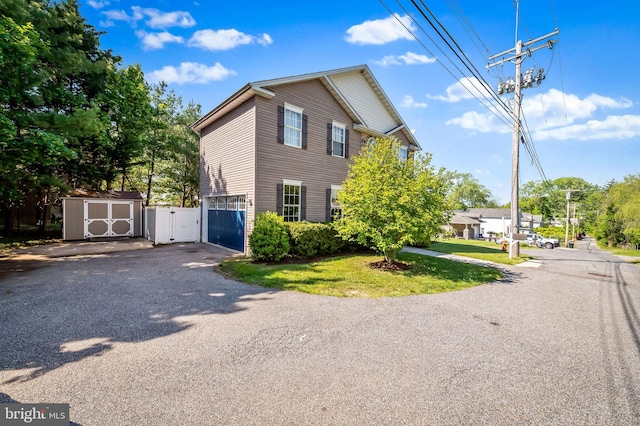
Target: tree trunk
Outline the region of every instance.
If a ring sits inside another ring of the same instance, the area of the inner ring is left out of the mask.
[[[4,222],[4,227],[2,232],[4,236],[9,236],[12,234],[13,224],[13,216],[11,210],[11,206],[7,204],[3,203],[2,210],[3,210]]]
[[[149,208],[152,189],[152,180],[154,175],[155,163],[155,158],[156,150],[155,148],[152,152],[150,169],[148,174],[147,189],[146,199],[146,203],[145,204],[147,208],[148,206]]]

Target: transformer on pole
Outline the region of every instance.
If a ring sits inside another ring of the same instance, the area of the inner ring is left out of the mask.
[[[520,130],[521,125],[520,120],[521,92],[523,88],[533,87],[540,84],[545,77],[541,68],[536,71],[531,67],[522,77],[521,68],[523,60],[533,52],[546,47],[551,48],[558,40],[546,40],[558,34],[560,30],[556,29],[552,32],[539,38],[523,43],[520,39],[516,41],[515,47],[490,57],[488,61],[498,60],[487,65],[487,69],[497,65],[501,65],[507,62],[514,62],[516,66],[515,78],[510,78],[505,82],[500,82],[497,89],[498,94],[514,92],[512,148],[512,177],[511,182],[512,186],[511,197],[511,240],[509,254],[510,258],[519,257],[519,244],[513,240],[514,234],[519,232],[520,225],[519,204],[519,152]]]

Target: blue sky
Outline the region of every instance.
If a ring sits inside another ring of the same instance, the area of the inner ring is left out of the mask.
[[[566,2],[520,0],[517,38],[515,1],[437,0],[416,2],[433,22],[437,19],[442,34],[449,33],[475,68],[475,76],[469,72],[409,0],[362,0],[285,3],[281,1],[162,1],[90,0],[81,4],[82,15],[99,30],[107,32],[101,38],[102,47],[122,56],[125,64],[140,63],[150,83],[163,80],[186,101],[197,101],[206,113],[248,82],[367,64],[425,151],[431,153],[436,166],[474,175],[502,203],[510,201],[511,151],[511,129],[508,120],[495,113],[496,105],[485,100],[486,92],[475,77],[479,76],[495,89],[500,81],[516,74],[512,62],[486,70],[488,57],[514,47],[517,39],[525,42],[559,30],[554,47],[535,51],[523,61],[523,70],[543,68],[544,81],[523,91],[523,111],[528,134],[546,179],[574,176],[599,185],[640,172],[640,47],[640,3],[635,0]],[[520,160],[521,182],[541,179],[540,168],[533,163],[527,149],[522,146]],[[513,102],[513,94],[500,96],[506,102]]]

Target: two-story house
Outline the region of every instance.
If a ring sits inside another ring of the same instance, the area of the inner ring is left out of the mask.
[[[365,64],[347,68],[255,82],[247,84],[193,124],[192,128],[200,134],[200,153],[201,159],[200,188],[203,204],[202,241],[215,243],[245,252],[256,215],[261,212],[274,211],[283,216],[285,221],[330,221],[339,211],[336,194],[347,175],[349,162],[371,138],[394,136],[403,144],[401,155],[407,157],[421,147]]]

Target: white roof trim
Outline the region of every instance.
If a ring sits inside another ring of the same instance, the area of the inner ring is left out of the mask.
[[[371,87],[396,122],[402,123],[392,131],[402,130],[411,144],[421,150],[420,145],[413,134],[409,131],[403,120],[371,72],[367,65],[356,66],[281,78],[253,82],[246,85],[190,126],[194,131],[198,132],[215,120],[246,101],[255,95],[271,98],[276,94],[267,88],[271,86],[320,79],[340,104],[350,115],[354,122],[354,130],[359,128],[355,126],[363,126],[369,133],[383,137],[388,135],[373,131],[367,128],[362,118],[349,103],[331,80],[330,75],[343,74],[359,70],[365,77]]]

